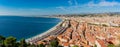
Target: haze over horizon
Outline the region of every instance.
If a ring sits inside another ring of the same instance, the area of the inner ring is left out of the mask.
[[[46,15],[61,14],[72,14],[87,13],[96,13],[111,12],[120,12],[119,9],[120,11],[120,0],[0,0],[0,15]]]

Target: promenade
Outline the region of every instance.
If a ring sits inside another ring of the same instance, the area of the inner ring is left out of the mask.
[[[34,44],[38,41],[43,40],[45,38],[50,36],[51,35],[57,36],[58,35],[64,32],[67,28],[69,24],[69,21],[67,20],[63,20],[63,21],[59,23],[55,26],[49,30],[43,33],[33,37],[28,39],[26,39],[26,42],[33,44]]]

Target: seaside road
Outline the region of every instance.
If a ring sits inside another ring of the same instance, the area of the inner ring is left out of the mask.
[[[45,38],[50,36],[51,35],[57,36],[58,35],[62,33],[68,28],[69,23],[70,22],[66,21],[65,26],[60,26],[59,24],[56,28],[55,26],[55,29],[49,32],[48,33],[41,36],[39,36],[32,38],[29,40],[27,40],[28,42],[32,44],[36,44],[36,42],[37,42],[44,39]],[[63,23],[62,22],[62,24],[63,24]]]
[[[59,27],[61,28],[56,28],[58,29],[54,30],[47,34],[40,37],[38,37],[34,39],[33,38],[30,42],[34,44],[39,41],[42,40],[47,37],[51,35],[57,36],[58,35],[62,33],[67,29],[63,27]]]

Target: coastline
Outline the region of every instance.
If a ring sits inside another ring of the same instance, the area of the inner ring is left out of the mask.
[[[41,37],[47,34],[56,29],[56,27],[63,23],[64,20],[60,18],[56,18],[62,20],[57,24],[46,31],[44,31],[44,32],[34,36],[26,39],[26,40],[24,41],[29,42],[33,40]],[[48,17],[47,16],[47,18],[48,18]]]

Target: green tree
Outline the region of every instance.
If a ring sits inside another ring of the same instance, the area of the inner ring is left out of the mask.
[[[5,47],[16,47],[16,38],[15,38],[11,36],[11,37],[6,38],[4,41]]]
[[[0,47],[4,47],[4,43],[5,37],[4,37],[0,35]]]
[[[39,47],[45,47],[45,45],[41,44],[39,45],[37,46]]]
[[[108,46],[106,47],[114,47],[116,46],[112,44],[108,44]]]
[[[18,47],[27,47],[27,42],[26,44],[25,39],[21,39],[20,42],[20,46]]]
[[[94,46],[95,47],[97,47],[96,43]]]
[[[58,47],[58,41],[56,40],[52,40],[50,43],[50,47]]]
[[[36,45],[32,44],[33,45],[29,45],[26,47],[38,47]]]
[[[80,47],[76,45],[75,45],[72,47]]]

